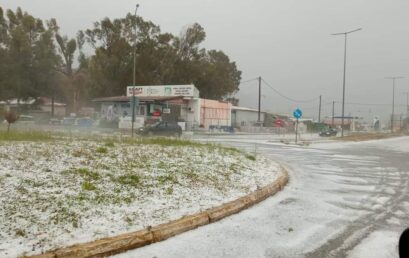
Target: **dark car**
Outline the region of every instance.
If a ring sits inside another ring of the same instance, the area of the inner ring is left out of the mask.
[[[322,131],[319,133],[319,136],[323,137],[327,137],[336,136],[337,134],[337,130],[333,128],[329,128],[329,129]]]
[[[178,123],[161,121],[154,124],[139,128],[137,132],[141,135],[150,135],[148,136],[158,135],[173,136],[180,137],[182,133],[182,128],[177,124]]]
[[[95,122],[93,119],[86,117],[82,117],[84,118],[79,118],[76,120],[76,124],[80,127],[88,128],[93,126]]]

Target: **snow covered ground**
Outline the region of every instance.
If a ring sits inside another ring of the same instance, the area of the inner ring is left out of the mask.
[[[36,254],[46,250],[137,230],[162,223],[204,210],[238,198],[274,181],[279,174],[280,165],[262,156],[213,145],[193,144],[167,146],[158,144],[129,144],[109,142],[59,140],[48,142],[0,142],[0,257],[16,257],[21,255]]]
[[[220,142],[238,147],[248,151],[256,151],[286,165],[290,172],[290,182],[283,191],[255,206],[214,224],[199,228],[159,243],[118,255],[119,258],[140,257],[144,258],[223,257],[261,257],[266,258],[289,257],[293,258],[302,257],[314,258],[333,257],[367,258],[372,257],[398,257],[397,246],[399,235],[409,224],[409,162],[407,148],[409,144],[409,137],[403,137],[383,140],[362,142],[348,142],[314,143],[309,146],[293,146],[270,141],[257,136],[227,137],[202,137],[197,140]]]
[[[372,233],[366,238],[356,247],[350,252],[347,258],[374,258],[372,257],[381,258],[386,258],[397,257],[398,250],[399,236],[400,238],[399,232],[387,231],[377,231]]]

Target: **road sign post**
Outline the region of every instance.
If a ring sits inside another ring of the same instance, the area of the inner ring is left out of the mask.
[[[303,117],[302,116],[302,110],[298,108],[293,112],[294,119],[295,118],[296,118],[296,122],[295,135],[295,142],[297,145],[298,137],[298,128],[299,118]]]
[[[299,121],[297,117],[296,122],[295,137],[295,144],[297,144],[298,136],[298,121]]]

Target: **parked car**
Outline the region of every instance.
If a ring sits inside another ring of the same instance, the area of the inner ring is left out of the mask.
[[[175,122],[170,122],[160,121],[154,124],[139,128],[137,132],[141,135],[150,135],[148,136],[157,135],[163,135],[180,137],[182,133],[182,128]]]
[[[61,121],[59,119],[55,118],[51,118],[49,121],[49,124],[52,125],[61,125]]]
[[[64,117],[62,121],[61,122],[62,125],[65,126],[71,126],[75,125],[76,118],[74,117]]]
[[[87,127],[85,128],[92,127],[94,124],[96,122],[92,119],[88,117],[84,117],[82,118],[78,118],[76,121],[76,125],[78,125],[80,127]]]
[[[336,136],[337,134],[337,130],[333,128],[329,128],[329,129],[324,130],[319,133],[319,136],[324,137],[329,137]]]
[[[35,122],[33,118],[33,116],[25,115],[20,115],[17,121],[16,122],[16,123],[21,124],[34,124]]]

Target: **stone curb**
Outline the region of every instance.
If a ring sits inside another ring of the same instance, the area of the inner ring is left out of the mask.
[[[238,199],[193,215],[185,216],[179,219],[147,229],[140,230],[135,232],[122,234],[118,236],[99,239],[88,243],[78,244],[63,248],[58,249],[39,255],[29,256],[32,258],[39,258],[98,257],[105,257],[116,254],[164,240],[187,231],[212,223],[239,212],[249,207],[262,201],[278,192],[287,184],[289,179],[287,171],[281,167],[281,176],[272,183],[245,196]]]

